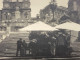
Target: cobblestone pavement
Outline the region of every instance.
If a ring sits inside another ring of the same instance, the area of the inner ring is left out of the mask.
[[[80,57],[76,57],[68,58],[46,58],[36,59],[32,59],[24,57],[19,57],[21,58],[17,57],[19,58],[15,57],[0,57],[0,60],[80,60]]]

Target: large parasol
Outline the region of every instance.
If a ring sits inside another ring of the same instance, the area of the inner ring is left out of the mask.
[[[70,37],[74,37],[76,37],[77,38],[78,34],[77,35],[77,37],[76,34],[75,32],[75,36],[73,36],[73,35],[72,31],[76,31],[78,33],[80,31],[80,24],[79,24],[72,22],[67,22],[56,26],[55,28],[60,29],[66,30],[70,31]],[[71,42],[72,42],[76,40],[72,40]],[[69,39],[71,40],[73,38]]]
[[[67,22],[56,26],[55,28],[60,29],[65,29],[75,31],[80,31],[80,24],[79,24],[72,22]]]
[[[40,21],[38,22],[28,26],[18,30],[21,31],[54,31],[59,30],[55,28],[50,26],[49,25],[44,23]]]

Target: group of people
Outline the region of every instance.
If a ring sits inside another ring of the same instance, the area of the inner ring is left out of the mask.
[[[16,56],[26,56],[26,49],[27,45],[24,39],[23,42],[21,38],[17,41],[17,49]]]
[[[61,56],[61,55],[64,56],[69,55],[70,51],[70,34],[67,33],[63,31],[62,31],[58,32],[58,33],[56,37],[56,55]]]
[[[19,55],[19,51],[20,52],[20,56],[26,56],[26,49],[28,49],[29,48],[32,54],[32,55],[36,56],[38,54],[39,55],[48,55],[46,54],[51,55],[49,54],[56,55],[64,55],[64,54],[66,55],[71,52],[68,52],[69,49],[68,48],[70,45],[70,34],[67,34],[67,33],[63,31],[59,31],[59,32],[52,33],[42,34],[38,33],[40,34],[36,34],[33,32],[30,34],[29,39],[31,40],[28,46],[24,39],[23,42],[21,38],[17,41],[17,49],[16,56],[18,56]],[[54,52],[54,50],[55,50],[55,51]],[[43,53],[44,53],[45,54],[43,54]]]

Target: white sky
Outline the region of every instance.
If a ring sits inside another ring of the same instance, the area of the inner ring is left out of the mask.
[[[37,16],[35,15],[39,13],[40,9],[42,9],[46,6],[48,5],[51,0],[30,0],[31,2],[31,11],[32,9],[31,13],[32,17],[33,17]],[[68,5],[68,0],[57,0],[57,2],[58,6],[62,6],[67,7]],[[2,1],[4,0],[0,0],[0,9],[2,9],[2,4],[3,6]]]

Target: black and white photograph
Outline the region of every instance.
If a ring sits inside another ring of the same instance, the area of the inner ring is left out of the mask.
[[[0,60],[80,60],[80,0],[0,0]]]

